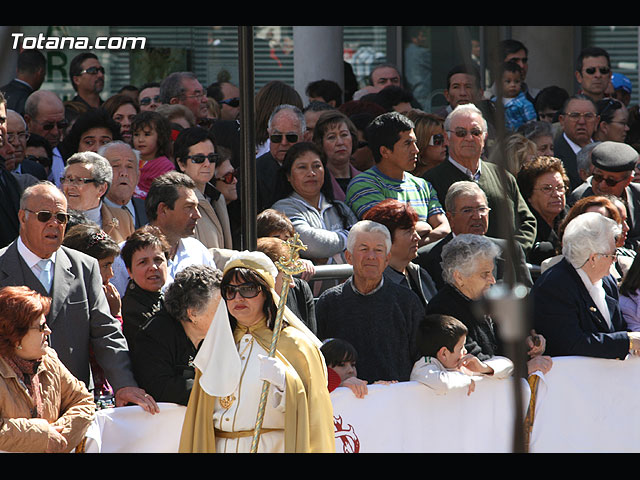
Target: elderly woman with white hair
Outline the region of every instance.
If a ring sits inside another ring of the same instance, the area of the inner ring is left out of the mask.
[[[123,242],[134,230],[133,219],[126,211],[108,206],[103,200],[113,181],[113,173],[111,165],[103,156],[91,151],[75,153],[67,161],[63,176],[60,180],[62,190],[67,200],[69,209],[81,212],[84,216],[98,225],[117,243]]]
[[[548,353],[552,356],[584,356],[615,359],[623,359],[640,348],[640,332],[629,332],[618,303],[619,294],[616,282],[610,274],[611,264],[616,260],[616,236],[620,234],[620,226],[613,220],[595,212],[589,212],[579,215],[569,222],[563,233],[563,259],[543,273],[536,282],[531,292],[535,328],[547,338]]]
[[[501,378],[510,375],[513,370],[513,362],[504,356],[504,349],[497,327],[489,315],[479,315],[476,304],[496,282],[494,275],[495,260],[499,253],[499,248],[489,239],[484,236],[471,234],[463,234],[457,236],[443,248],[442,257],[443,277],[445,284],[431,300],[426,309],[427,314],[441,314],[453,316],[465,324],[468,330],[465,346],[467,353],[476,357],[487,366],[483,373]],[[551,359],[542,355],[545,348],[545,339],[532,330],[532,335],[526,339],[529,350],[528,373],[538,370],[546,373],[551,367]],[[535,336],[541,341],[537,345],[533,345]]]

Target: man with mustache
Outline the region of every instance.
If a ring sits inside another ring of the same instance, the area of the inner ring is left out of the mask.
[[[70,64],[69,74],[71,83],[77,94],[72,101],[78,101],[86,104],[92,108],[98,108],[103,102],[100,96],[105,84],[105,71],[96,55],[92,53],[85,52],[80,54],[73,58]]]

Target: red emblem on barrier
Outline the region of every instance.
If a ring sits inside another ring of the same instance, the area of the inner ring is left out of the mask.
[[[343,453],[359,453],[360,443],[352,425],[348,425],[348,428],[343,428],[342,422],[342,418],[343,417],[339,416],[334,418],[335,434],[335,438],[341,440],[343,445]]]

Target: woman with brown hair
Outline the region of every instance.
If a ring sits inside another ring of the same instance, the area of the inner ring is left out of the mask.
[[[448,138],[444,130],[444,119],[434,114],[424,112],[417,109],[412,109],[407,113],[407,117],[415,124],[414,131],[416,137],[419,150],[417,162],[415,169],[411,173],[414,175],[421,177],[425,172],[443,162],[447,157],[447,148]]]
[[[74,377],[58,358],[54,350],[48,346],[47,337],[51,332],[46,323],[45,316],[49,311],[51,300],[23,286],[0,288],[0,451],[11,452],[32,452],[39,453],[70,452],[81,442],[95,415],[95,405],[92,396],[83,383]]]

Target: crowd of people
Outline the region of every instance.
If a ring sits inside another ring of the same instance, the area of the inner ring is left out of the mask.
[[[15,80],[0,88],[0,215],[0,451],[69,452],[78,446],[99,408],[138,405],[153,416],[163,401],[187,406],[180,442],[181,452],[249,452],[258,411],[263,413],[258,452],[327,452],[335,450],[330,391],[344,386],[363,399],[369,385],[416,381],[440,395],[459,387],[472,395],[478,378],[548,373],[556,356],[573,355],[623,359],[640,351],[640,260],[636,255],[640,234],[640,159],[635,141],[629,79],[613,72],[608,53],[600,48],[585,48],[578,57],[576,76],[581,91],[572,94],[554,84],[537,91],[526,84],[528,48],[516,40],[504,40],[496,53],[501,59],[494,84],[483,91],[479,72],[471,65],[452,65],[447,77],[446,108],[428,113],[414,98],[395,65],[383,64],[372,68],[368,86],[356,92],[344,91],[336,82],[320,79],[306,87],[307,100],[283,80],[268,81],[255,95],[257,250],[243,250],[241,225],[240,90],[227,80],[204,86],[192,72],[175,72],[153,83],[125,87],[107,99],[102,96],[106,72],[97,56],[85,52],[72,59],[68,75],[76,97],[64,102],[54,91],[41,89],[47,62],[37,49],[20,52]],[[496,282],[528,288],[532,308],[521,343],[523,356],[513,356],[491,311],[478,306]],[[349,266],[348,278],[314,278],[325,265]],[[298,274],[285,273],[281,263],[296,260]]]

